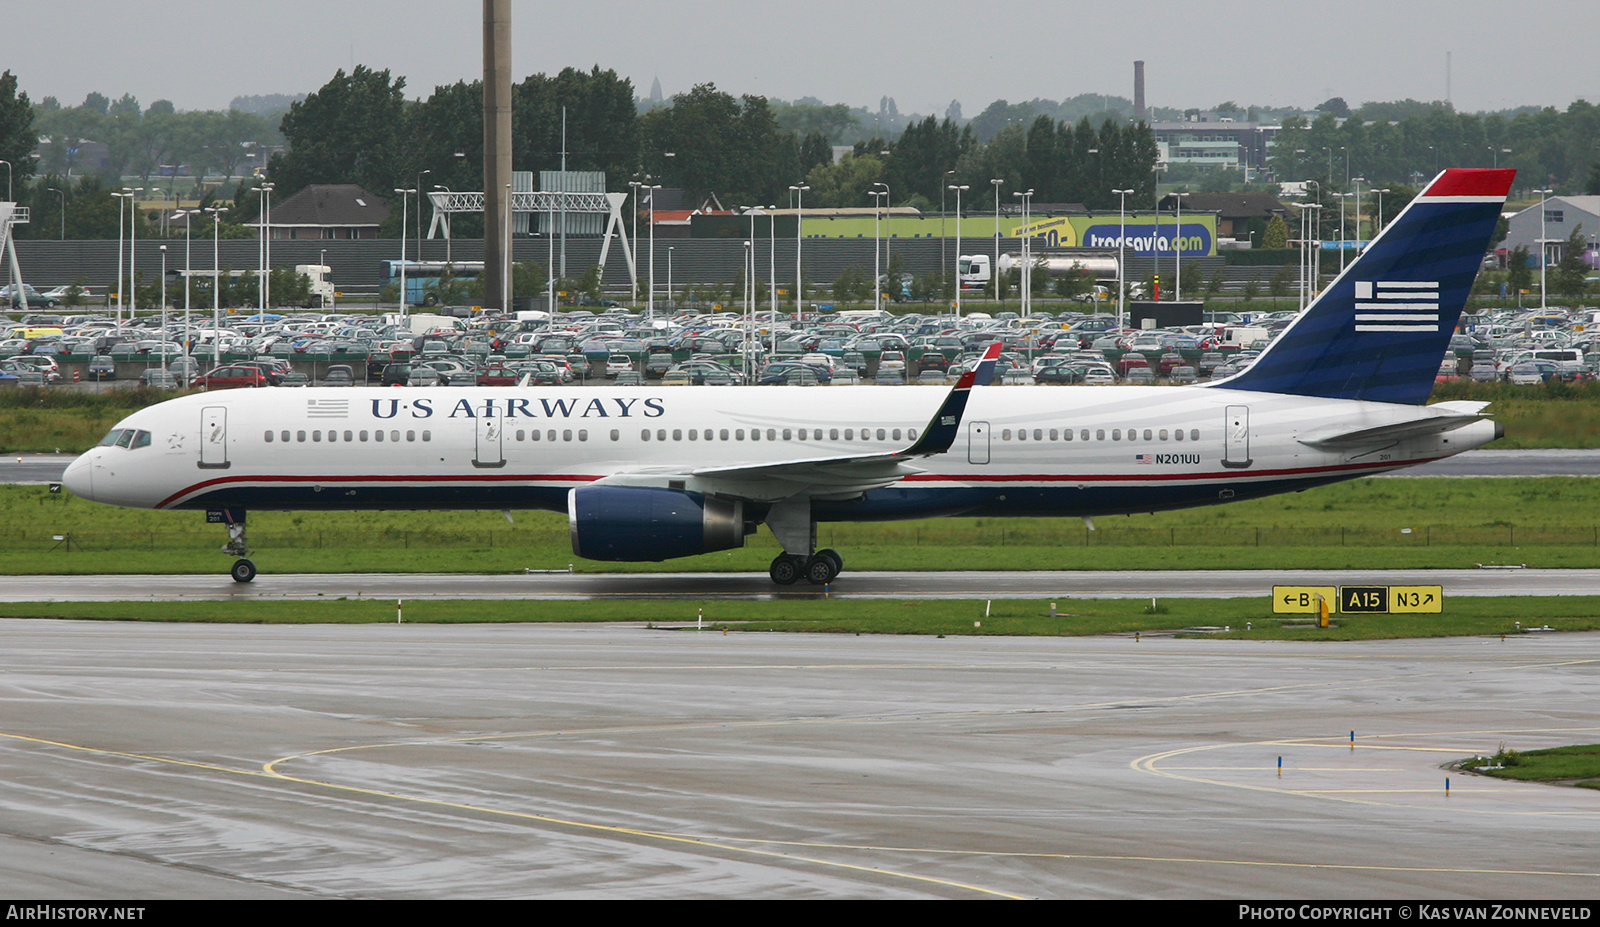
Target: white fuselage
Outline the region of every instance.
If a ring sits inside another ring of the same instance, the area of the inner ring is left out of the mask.
[[[791,492],[786,486],[696,474],[696,470],[893,452],[909,446],[946,395],[943,389],[869,387],[286,389],[232,390],[183,397],[132,414],[116,427],[150,433],[147,447],[95,447],[68,468],[64,482],[77,495],[116,505],[157,508],[358,509],[541,508],[563,511],[568,490],[601,481],[666,486],[771,503]],[[1354,432],[1444,415],[1425,407],[1195,387],[989,387],[973,389],[957,440],[947,453],[908,461],[917,470],[887,488],[831,496],[824,485],[807,489],[819,519],[911,518],[966,512],[1005,515],[1095,515],[1185,507],[1292,490],[1446,457],[1494,440],[1494,423],[1482,419],[1441,432],[1328,448],[1302,443],[1308,435]]]

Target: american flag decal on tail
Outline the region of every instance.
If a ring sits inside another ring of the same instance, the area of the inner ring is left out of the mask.
[[[1356,281],[1355,332],[1437,332],[1439,328],[1439,282],[1387,281]]]

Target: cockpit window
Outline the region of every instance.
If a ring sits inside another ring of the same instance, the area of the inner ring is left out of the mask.
[[[151,446],[151,433],[145,430],[127,429],[114,429],[100,442],[99,446],[115,446],[127,449],[133,449]]]

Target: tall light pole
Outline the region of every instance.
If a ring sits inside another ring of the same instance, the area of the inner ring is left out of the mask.
[[[126,200],[131,194],[116,192],[112,192],[111,196],[118,199],[119,217],[118,266],[116,287],[117,297],[117,327],[120,333],[122,325],[123,308],[125,300],[124,253],[124,216]]]
[[[1120,200],[1119,210],[1118,270],[1117,326],[1119,330],[1123,327],[1126,286],[1125,252],[1126,228],[1126,196],[1134,194],[1134,189],[1112,189],[1112,193],[1118,195]]]
[[[889,184],[882,182],[877,182],[873,185],[883,187],[883,216],[884,220],[883,253],[884,274],[888,273],[892,263],[892,198]],[[884,151],[882,155],[887,156],[890,152]]]
[[[270,308],[271,270],[271,211],[272,205],[271,194],[275,187],[275,183],[263,183],[262,188],[265,200],[265,234],[264,238],[265,272],[262,282],[263,286],[263,301],[266,307]],[[419,217],[420,215],[420,199],[419,201]]]
[[[406,272],[408,227],[409,219],[408,213],[409,195],[415,193],[415,189],[397,188],[393,191],[402,196],[401,247],[398,310],[404,319],[408,314],[408,302],[406,290]],[[510,263],[508,257],[506,263]]]
[[[219,365],[221,361],[220,322],[220,216],[228,211],[228,207],[209,207],[204,210],[212,215],[214,232],[214,250],[213,291],[214,300],[213,351],[213,366]]]
[[[1540,302],[1541,314],[1547,310],[1546,292],[1546,268],[1548,261],[1548,240],[1546,236],[1547,202],[1549,195],[1554,191],[1550,188],[1545,188],[1534,191],[1542,195],[1540,204],[1541,210],[1540,261],[1540,280],[1541,298]]]
[[[1391,192],[1386,188],[1379,188],[1369,191],[1377,194],[1378,198],[1377,217],[1377,222],[1374,231],[1374,237],[1381,234],[1383,226],[1383,218],[1382,197],[1384,193]]]
[[[1000,291],[1000,286],[998,272],[998,263],[1000,255],[1001,238],[1000,219],[1000,188],[1004,181],[998,178],[991,178],[989,182],[994,188],[995,207],[994,212],[994,252],[993,263],[991,267],[991,282],[993,286],[994,297],[998,303]]]
[[[788,188],[797,194],[796,229],[796,240],[797,244],[796,253],[795,301],[796,323],[800,322],[803,318],[803,281],[801,257],[803,242],[802,226],[803,222],[803,196],[805,192],[811,189],[808,185],[792,185]],[[772,338],[774,346],[776,342],[775,327]]]
[[[1181,255],[1183,238],[1181,224],[1181,207],[1182,199],[1193,194],[1186,192],[1174,192],[1172,195],[1176,202],[1176,229],[1174,238],[1175,266],[1174,299],[1181,301],[1183,297],[1181,283]]]
[[[130,214],[129,219],[129,255],[128,276],[130,284],[129,319],[130,325],[136,315],[137,309],[137,279],[135,266],[136,261],[137,219],[137,192],[143,192],[144,188],[123,188],[129,195]]]
[[[640,193],[640,189],[643,185],[642,181],[632,180],[627,183],[632,191],[632,204],[633,208],[632,223],[632,240],[631,244],[632,260],[636,263],[638,250],[637,245],[638,241],[637,230],[638,208]],[[631,300],[636,306],[637,302],[637,275],[636,270],[631,275]]]
[[[947,189],[954,191],[956,195],[957,218],[956,227],[956,259],[959,278],[959,268],[962,233],[961,225],[962,221],[962,193],[970,189],[970,185],[949,185]],[[957,278],[955,290],[955,314],[958,321],[961,316],[961,289],[960,280]],[[948,279],[947,270],[944,275],[944,279]],[[944,244],[941,240],[941,250]]]
[[[1020,198],[1022,205],[1022,215],[1023,221],[1020,247],[1022,262],[1019,272],[1019,300],[1022,310],[1022,318],[1030,318],[1032,263],[1031,252],[1030,205],[1034,190],[1030,189],[1026,191],[1013,192],[1013,196]]]
[[[1340,250],[1340,273],[1344,271],[1345,263],[1346,238],[1345,231],[1345,203],[1353,194],[1349,192],[1332,194],[1340,199]]]
[[[941,274],[947,278],[949,266],[946,245],[945,221],[946,215],[944,190],[955,188],[945,185],[944,181],[954,174],[956,170],[948,170],[941,173],[940,235],[941,243]],[[959,244],[958,246],[957,260],[959,264]],[[959,225],[959,212],[958,214],[958,227]]]
[[[60,240],[64,240],[64,222],[65,198],[64,191],[54,188],[46,188],[50,192],[56,192],[60,198],[60,222],[61,226],[60,233]]]
[[[200,210],[179,210],[174,214],[183,216],[185,223],[185,231],[186,245],[185,251],[184,290],[185,299],[184,332],[182,343],[184,357],[188,358],[190,343],[190,305],[192,285],[191,244],[192,219]],[[185,373],[189,372],[185,364]]]
[[[1366,179],[1363,177],[1355,177],[1350,179],[1354,186],[1354,230],[1355,240],[1359,242],[1363,241],[1361,230],[1361,211],[1360,184]]]
[[[515,264],[512,232],[513,219],[514,192],[512,183],[504,183],[505,203],[503,232],[506,245],[501,277],[501,299],[502,311],[511,316],[514,306],[514,294],[513,277]],[[420,239],[419,241],[419,260],[420,258]]]
[[[161,312],[161,339],[162,371],[166,374],[168,367],[166,346],[168,342],[168,312],[166,288],[167,270],[167,244],[162,244],[159,249],[161,261],[161,283],[160,290]]]
[[[880,210],[881,198],[888,195],[887,191],[868,190],[868,195],[874,198],[874,224],[875,228],[874,249],[874,274],[873,279],[874,309],[881,312],[881,274],[880,257],[881,253],[880,242]]]
[[[656,226],[654,211],[656,194],[662,189],[662,185],[656,184],[651,184],[644,187],[650,191],[649,228],[649,269],[647,311],[647,321],[653,323],[654,293],[654,230]]]
[[[669,305],[674,305],[673,300],[673,253],[675,249],[674,245],[667,248],[667,278],[666,291],[667,301]]]

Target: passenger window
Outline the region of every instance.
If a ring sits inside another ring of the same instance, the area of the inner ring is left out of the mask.
[[[1143,435],[1144,441],[1149,441],[1153,440],[1153,434],[1151,429],[1144,429]]]
[[[546,431],[546,439],[550,442],[555,442],[557,439],[557,433],[553,428]]]
[[[532,441],[537,442],[541,440],[541,432],[538,430],[532,430],[529,434],[529,439]]]
[[[663,429],[658,429],[656,433],[656,440],[661,441],[666,441],[666,431]]]
[[[792,439],[792,430],[788,428],[784,428],[782,432],[782,439],[787,441]]]
[[[1010,441],[1012,437],[1012,433],[1010,429],[1003,429],[1001,435],[1001,439],[1004,441]]]
[[[1174,431],[1174,436],[1175,440],[1179,441],[1183,441],[1185,433],[1182,429],[1178,429]]]
[[[425,442],[431,442],[431,430],[423,430],[422,433],[422,440]]]
[[[586,429],[580,429],[578,432],[578,440],[581,442],[586,442],[588,438],[588,433]]]
[[[400,432],[397,430],[390,430],[390,438],[391,442],[399,442],[400,438]]]
[[[1058,433],[1058,429],[1051,429],[1049,433],[1049,440],[1054,441],[1060,437],[1060,433]],[[1071,430],[1064,431],[1065,436],[1065,440],[1071,440]]]
[[[736,429],[735,434],[735,439],[742,442],[745,438],[745,434],[744,429]]]
[[[649,429],[641,429],[641,440],[648,443],[651,439],[651,433]]]
[[[322,433],[319,428],[318,430],[313,430],[312,435],[312,440],[316,443],[320,443],[322,439]]]
[[[280,438],[282,442],[287,443],[291,440],[291,436],[289,431],[284,430],[280,432]]]
[[[1105,440],[1106,434],[1104,429],[1097,429],[1095,433],[1095,440],[1101,441]]]
[[[620,440],[620,430],[616,429],[612,429],[610,432],[610,440],[616,442]]]
[[[688,439],[691,441],[696,441],[698,437],[698,430],[692,428],[688,430]]]
[[[344,442],[349,443],[353,441],[353,433],[349,430],[345,430],[343,438]],[[425,439],[428,433],[424,431]]]
[[[672,437],[673,441],[682,441],[682,431],[679,429],[674,429],[672,432]]]
[[[1113,429],[1111,441],[1121,441],[1121,429]]]
[[[1190,429],[1190,440],[1195,441],[1200,440],[1200,433],[1198,429]]]
[[[834,441],[839,440],[839,430],[836,428],[834,428],[829,430],[829,440]]]
[[[719,436],[720,440],[727,441],[729,438],[729,433],[727,429],[721,429]]]
[[[302,430],[296,431],[296,441],[303,444],[307,439],[307,433]]]
[[[272,443],[274,439],[274,433],[269,430],[265,432],[265,439],[266,443]]]
[[[878,440],[882,441],[887,439],[886,429],[882,428],[878,428],[876,434]]]
[[[1159,439],[1162,441],[1167,441],[1169,436],[1168,429],[1161,429],[1159,432]]]
[[[918,434],[916,429],[908,429],[907,434],[909,440],[916,441]],[[895,432],[895,439],[899,438],[898,428]]]
[[[523,430],[518,430],[515,434],[515,440],[519,442],[524,441],[527,433]]]
[[[409,442],[415,442],[416,438],[416,434],[414,430],[407,430],[406,435],[406,440]]]
[[[566,442],[572,442],[572,429],[564,429],[562,432],[562,440]]]
[[[368,441],[369,435],[366,430],[361,430],[359,433],[359,437],[360,441],[364,443]],[[285,438],[287,435],[285,432]]]

